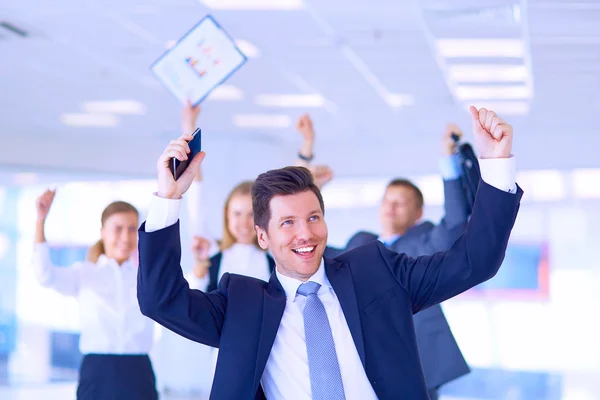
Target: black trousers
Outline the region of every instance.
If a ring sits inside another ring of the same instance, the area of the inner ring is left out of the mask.
[[[79,382],[77,392],[77,400],[158,400],[158,395],[156,389],[155,377],[149,357],[145,355],[87,354],[83,359],[80,369]]]

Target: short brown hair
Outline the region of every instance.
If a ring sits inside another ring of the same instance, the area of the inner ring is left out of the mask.
[[[424,206],[424,197],[421,191],[414,183],[407,179],[403,178],[395,178],[388,184],[386,189],[392,187],[404,187],[409,189],[413,191],[415,196],[416,202],[419,209]]]
[[[292,195],[311,190],[317,196],[321,209],[324,215],[324,202],[320,191],[314,182],[313,176],[309,170],[303,167],[290,166],[281,169],[271,170],[261,174],[256,179],[252,188],[252,199],[255,225],[266,231],[271,217],[270,200],[277,195]]]
[[[234,187],[227,197],[224,208],[224,214],[223,219],[224,223],[223,232],[223,236],[221,241],[219,245],[221,251],[225,250],[233,246],[237,242],[233,235],[229,229],[228,211],[230,203],[233,197],[239,195],[244,195],[251,196],[253,183],[252,181],[244,181]],[[258,248],[258,242],[255,238],[255,244]]]

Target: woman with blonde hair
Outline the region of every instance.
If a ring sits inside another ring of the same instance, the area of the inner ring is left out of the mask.
[[[107,206],[101,216],[100,241],[90,248],[87,259],[65,268],[52,265],[49,248],[44,234],[45,222],[55,196],[55,191],[46,190],[36,201],[37,214],[33,266],[36,278],[41,285],[53,289],[61,294],[74,297],[78,300],[81,319],[80,349],[84,357],[81,365],[77,393],[78,400],[97,399],[149,400],[158,399],[152,365],[148,356],[153,340],[154,323],[141,314],[137,300],[137,262],[133,259],[137,250],[137,232],[139,221],[138,210],[132,205],[122,201],[116,201]]]

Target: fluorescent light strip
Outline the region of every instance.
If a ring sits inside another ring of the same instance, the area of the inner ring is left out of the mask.
[[[261,94],[256,96],[256,100],[255,101],[257,105],[269,107],[300,107],[304,108],[313,107],[325,107],[325,100],[321,95],[317,94],[291,95],[267,94]]]
[[[448,66],[448,74],[449,78],[456,82],[505,82],[526,81],[528,77],[528,70],[525,65],[509,65],[487,64],[457,64]]]
[[[525,48],[523,40],[519,39],[438,39],[436,43],[439,53],[446,58],[490,57],[524,57],[525,53]]]
[[[304,4],[302,0],[199,0],[199,2],[209,8],[217,10],[217,9],[224,10],[296,10],[304,8]]]
[[[146,112],[146,106],[138,101],[132,100],[116,100],[112,101],[87,101],[82,104],[82,111],[89,113],[98,113],[102,114],[107,113],[117,114],[144,115]]]
[[[286,128],[291,126],[291,118],[286,115],[253,114],[239,114],[233,116],[233,124],[240,128]]]
[[[458,85],[455,89],[456,97],[461,100],[484,99],[499,99],[503,100],[510,99],[525,99],[531,97],[531,88],[526,85],[491,86]]]
[[[65,125],[69,126],[88,127],[115,127],[119,125],[119,120],[115,115],[109,114],[95,114],[73,113],[65,113],[60,116],[60,122]]]
[[[399,108],[407,106],[413,106],[415,103],[415,99],[413,95],[409,94],[397,94],[391,93],[387,95],[386,101],[390,106],[395,108]]]

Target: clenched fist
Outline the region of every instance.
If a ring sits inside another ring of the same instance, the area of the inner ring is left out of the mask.
[[[499,117],[492,111],[484,108],[478,109],[471,105],[470,110],[472,118],[472,122],[475,146],[479,154],[482,159],[493,158],[507,158],[511,156],[512,149],[513,127]]]

